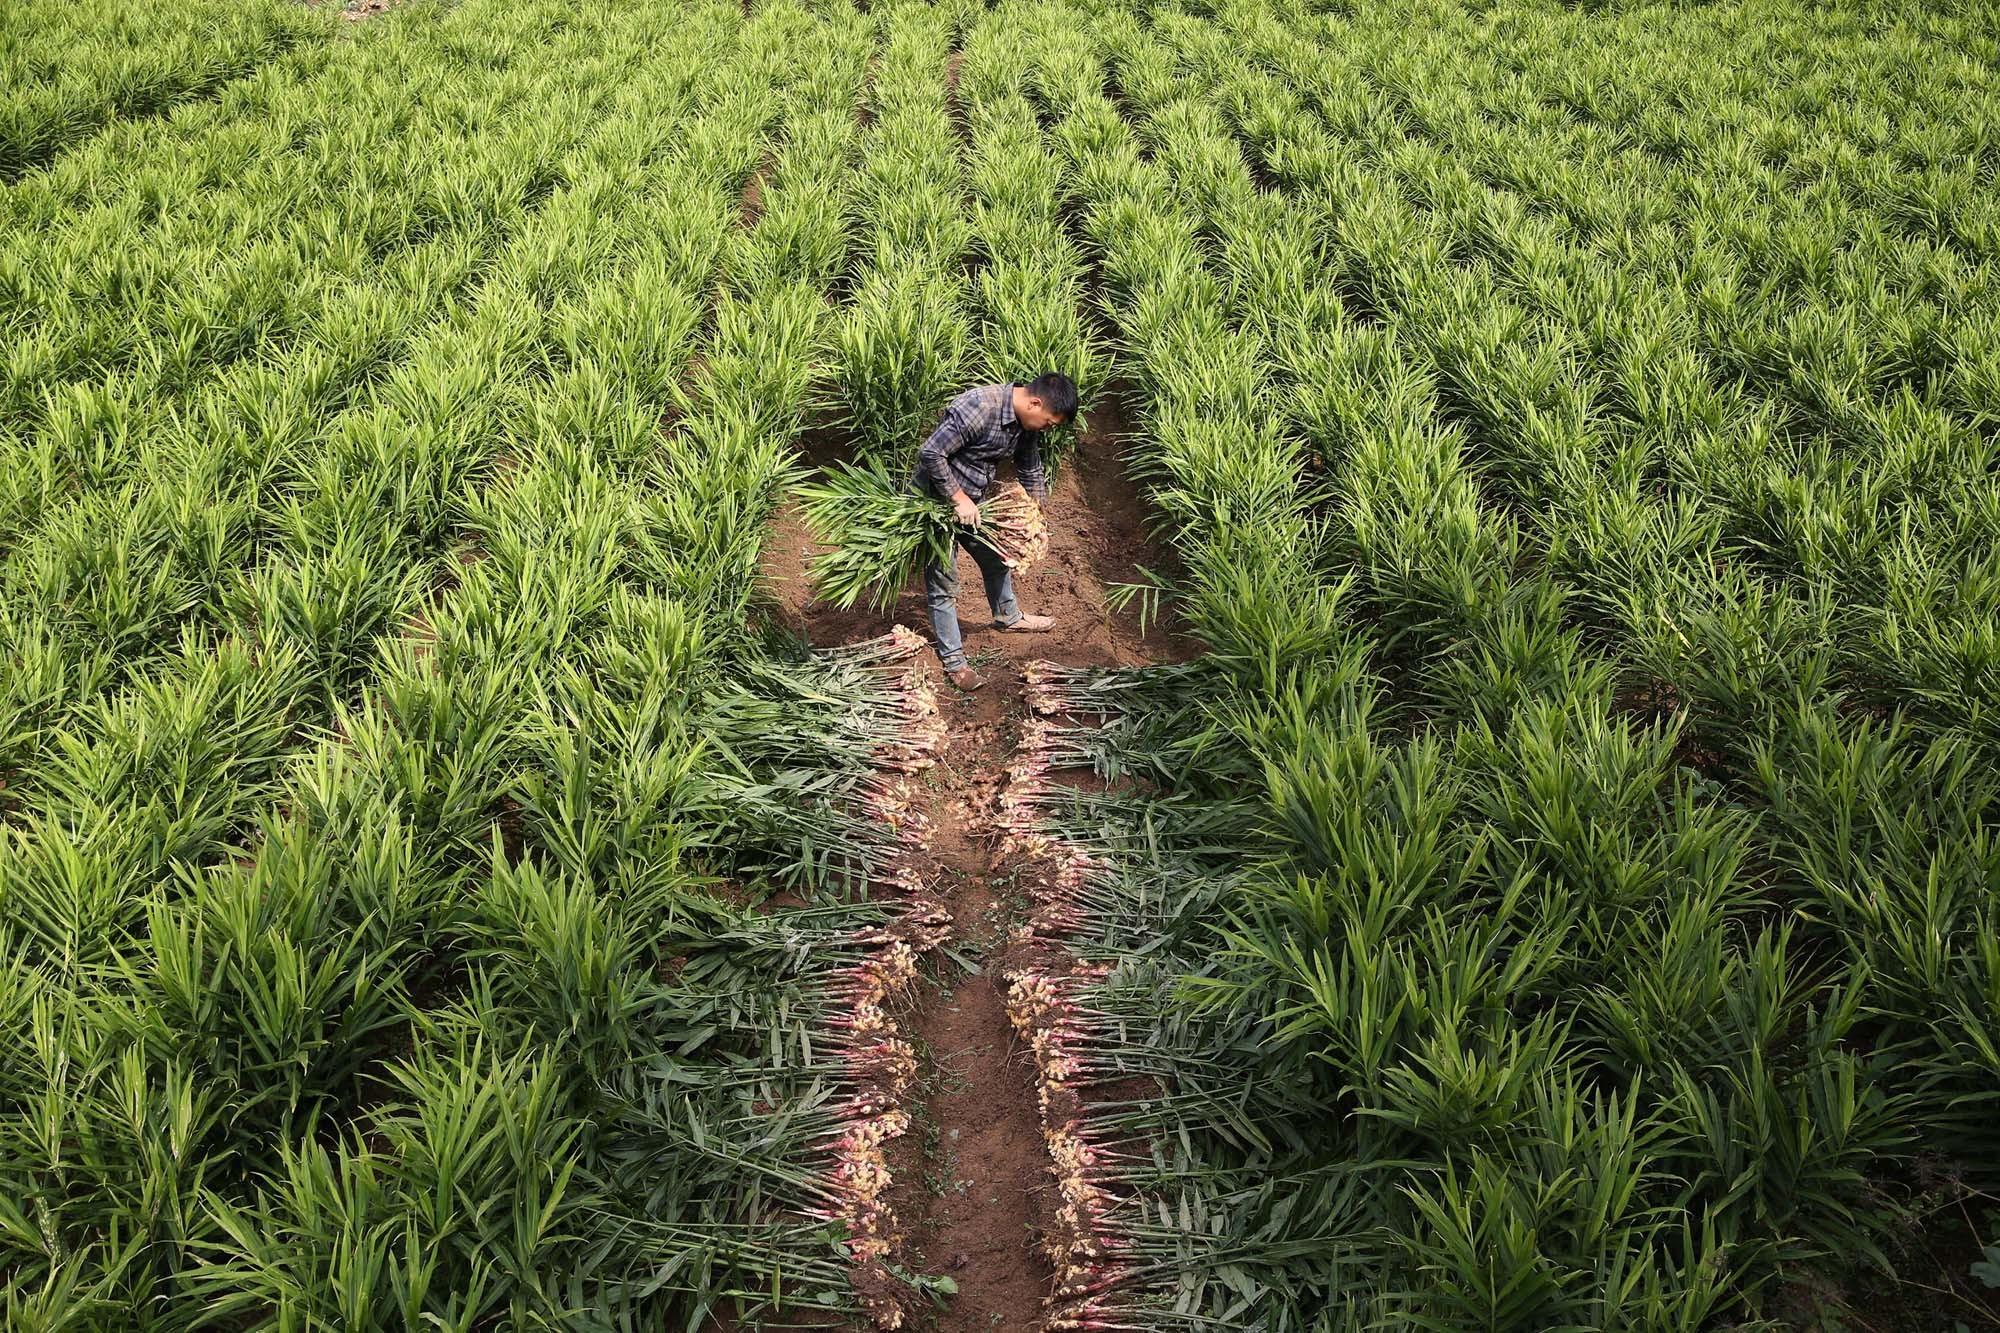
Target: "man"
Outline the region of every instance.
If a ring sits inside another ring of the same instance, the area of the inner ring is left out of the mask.
[[[1016,601],[1010,572],[997,553],[970,538],[979,521],[977,503],[985,495],[1000,460],[1012,457],[1020,484],[1040,505],[1046,502],[1046,483],[1039,450],[1043,432],[1069,420],[1077,409],[1077,391],[1070,378],[1050,371],[1027,383],[1000,383],[971,389],[954,399],[921,449],[913,481],[924,490],[953,506],[957,519],[966,529],[957,542],[973,556],[981,571],[995,629],[1015,633],[1045,632],[1053,625],[1052,617],[1022,613]],[[957,612],[958,581],[954,557],[926,570],[926,593],[937,650],[948,678],[963,691],[976,690],[982,682],[965,658]]]

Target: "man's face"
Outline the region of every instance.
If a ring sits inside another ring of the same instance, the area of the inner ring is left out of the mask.
[[[1017,420],[1026,430],[1045,431],[1063,423],[1067,419],[1047,409],[1040,397],[1029,394],[1016,412]]]

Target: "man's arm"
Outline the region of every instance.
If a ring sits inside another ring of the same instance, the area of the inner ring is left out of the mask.
[[[1015,457],[1016,476],[1025,490],[1039,503],[1045,503],[1047,496],[1045,474],[1040,454],[1041,432],[1022,430]]]
[[[958,520],[970,526],[977,526],[978,513],[976,505],[963,491],[949,464],[949,458],[965,446],[973,434],[974,418],[972,411],[959,399],[949,405],[939,423],[919,451],[918,468],[930,482],[934,491],[951,501]]]
[[[965,446],[971,435],[972,418],[958,400],[954,400],[947,408],[936,427],[921,447],[918,460],[919,469],[939,495],[950,498],[960,492],[960,486],[948,462],[949,458]]]

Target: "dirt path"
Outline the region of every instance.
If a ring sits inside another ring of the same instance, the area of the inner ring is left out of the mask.
[[[974,969],[945,957],[919,992],[908,1024],[919,1059],[919,1107],[914,1109],[919,1169],[901,1179],[899,1214],[911,1220],[914,1255],[928,1271],[948,1273],[958,1285],[958,1297],[938,1313],[935,1327],[945,1333],[1036,1329],[1052,1274],[1036,1243],[1047,1230],[1046,1166],[1032,1070],[1014,1058],[1002,977],[1008,930],[1020,913],[1018,896],[991,876],[993,795],[1012,749],[1019,695],[996,680],[994,688],[946,703],[948,738],[938,769],[932,854],[936,867],[935,893],[953,919],[953,951]]]
[[[1140,492],[1118,464],[1126,423],[1108,400],[1089,415],[1089,429],[1059,474],[1050,498],[1051,550],[1045,562],[1016,581],[1022,608],[1054,615],[1058,627],[1045,635],[1012,636],[988,629],[977,571],[962,555],[962,616],[968,652],[987,686],[969,696],[944,685],[933,654],[923,668],[938,685],[946,736],[937,761],[912,790],[927,802],[932,825],[920,870],[951,918],[949,950],[935,953],[903,1024],[920,1061],[911,1131],[896,1154],[892,1198],[912,1269],[951,1276],[958,1294],[917,1322],[940,1333],[1028,1333],[1041,1327],[1055,1275],[1044,1249],[1057,1211],[1033,1065],[1016,1039],[1006,1011],[1008,976],[1020,968],[1046,966],[1048,945],[1016,939],[1033,894],[1034,863],[995,864],[1002,832],[999,804],[1009,765],[1019,752],[1026,707],[1021,667],[1045,658],[1071,665],[1130,665],[1187,658],[1197,645],[1158,624],[1141,631],[1135,609],[1113,612],[1106,587],[1139,578],[1139,568],[1170,569],[1167,549],[1150,538]],[[834,610],[811,601],[807,565],[818,547],[793,508],[782,512],[767,547],[766,586],[778,620],[819,647],[858,642],[901,622],[928,634],[921,588],[910,588],[888,613]],[[808,462],[821,465],[843,454],[837,442],[823,435],[808,442]]]

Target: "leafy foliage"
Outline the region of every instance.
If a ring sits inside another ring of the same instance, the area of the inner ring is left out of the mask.
[[[350,34],[296,4],[26,3],[0,28],[0,1253],[8,1327],[696,1327],[721,1310],[853,1313],[837,1238],[812,1220],[811,1150],[838,1122],[824,1057],[825,982],[881,909],[851,898],[883,835],[853,811],[885,701],[851,661],[796,658],[753,628],[762,540],[808,422],[841,426],[863,462],[801,492],[838,539],[827,595],[878,598],[953,539],[946,510],[895,489],[923,430],[962,381],[1058,370],[1137,407],[1136,461],[1184,572],[1131,594],[1173,608],[1212,651],[1198,665],[1074,678],[1065,754],[1112,781],[1055,822],[1105,870],[1080,891],[1098,1117],[1147,1151],[1124,1164],[1138,1293],[1127,1327],[1747,1328],[1777,1317],[1788,1283],[1897,1262],[1919,1166],[1991,1193],[2000,1005],[1996,280],[1990,16],[1909,5],[1128,4],[508,3],[412,5]]]
[[[1985,619],[1943,585],[1985,586],[1964,503],[1991,463],[1947,363],[1885,331],[1956,323],[1951,291],[1989,302],[1993,247],[1945,210],[1917,229],[1888,221],[1898,189],[1881,141],[1848,137],[1893,96],[1821,65],[1831,47],[1920,106],[1923,169],[1985,75],[1913,31],[1886,37],[1845,11],[1731,11],[1759,50],[1756,76],[1714,12],[1319,8],[1252,3],[1160,8],[1017,6],[1035,106],[1061,161],[1147,427],[1140,463],[1182,549],[1177,604],[1214,652],[1198,670],[1085,677],[1067,687],[1079,713],[1111,718],[1070,738],[1071,759],[1142,788],[1076,805],[1057,828],[1102,863],[1083,944],[1113,970],[1084,994],[1105,1079],[1144,1075],[1159,1092],[1099,1105],[1107,1136],[1143,1135],[1155,1158],[1126,1168],[1141,1278],[1108,1317],[1144,1327],[1688,1328],[1758,1319],[1798,1274],[1888,1266],[1906,1232],[1912,1164],[1942,1156],[1988,1189],[1979,1111],[1992,1097],[1982,931],[1995,885],[1976,647]],[[1916,550],[1954,574],[1914,593]]]

